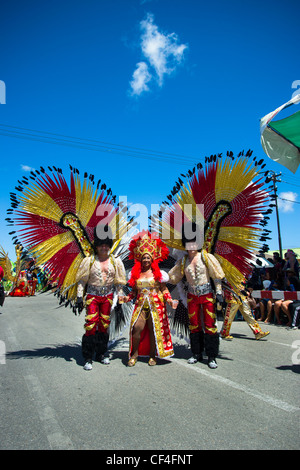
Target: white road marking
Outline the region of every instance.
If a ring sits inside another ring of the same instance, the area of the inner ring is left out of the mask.
[[[51,407],[50,402],[44,389],[37,376],[32,374],[32,370],[29,371],[29,367],[25,367],[25,361],[23,361],[22,368],[24,379],[30,394],[34,401],[37,413],[44,428],[47,439],[52,450],[74,450],[74,447],[70,439],[63,430],[58,421],[54,409]],[[8,328],[9,335],[7,339],[13,344],[16,350],[21,350],[20,346],[11,328]]]
[[[300,407],[297,407],[289,404],[283,401],[261,393],[246,386],[239,384],[228,379],[220,376],[216,375],[216,371],[212,372],[212,371],[205,370],[200,367],[183,362],[181,359],[172,358],[171,361],[176,363],[182,366],[192,370],[197,373],[223,384],[240,391],[257,399],[267,403],[275,407],[288,412],[295,412],[300,411]]]

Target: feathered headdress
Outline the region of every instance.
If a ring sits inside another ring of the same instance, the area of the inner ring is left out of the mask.
[[[141,262],[142,258],[145,254],[149,254],[152,258],[152,262],[151,266],[154,277],[158,282],[161,281],[162,276],[159,267],[159,263],[164,260],[168,258],[169,251],[165,243],[160,239],[156,233],[150,233],[149,231],[143,230],[143,231],[134,236],[131,241],[129,245],[129,259],[134,259],[134,265],[131,271],[131,276],[129,281],[129,285],[133,287],[141,272]]]
[[[99,223],[108,226],[113,240],[111,252],[115,249],[123,236],[132,226],[132,219],[128,220],[123,211],[116,202],[116,197],[112,195],[112,191],[99,181],[95,188],[94,177],[85,173],[83,183],[81,183],[78,170],[70,166],[70,185],[66,182],[61,169],[48,167],[49,173],[43,168],[30,173],[30,180],[25,176],[16,188],[19,194],[11,193],[11,208],[7,211],[10,217],[6,219],[12,227],[21,227],[9,234],[15,234],[13,238],[16,244],[19,238],[23,244],[35,256],[37,265],[43,265],[51,271],[52,278],[57,281],[59,293],[63,298],[71,301],[75,300],[77,287],[76,280],[76,273],[80,264],[84,257],[93,255],[96,233],[95,229]]]

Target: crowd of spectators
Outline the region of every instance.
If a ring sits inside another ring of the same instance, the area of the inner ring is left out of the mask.
[[[248,289],[252,292],[253,290],[266,291],[300,291],[299,267],[299,263],[297,259],[297,254],[292,250],[287,250],[283,260],[278,253],[274,253],[272,258],[266,258],[272,263],[273,267],[265,267],[255,268],[252,275],[247,284]],[[253,313],[257,321],[261,321],[267,324],[274,323],[278,325],[284,325],[288,327],[295,328],[300,327],[300,300],[287,300],[283,297],[277,300],[275,299],[270,300],[268,295],[264,298],[253,299],[251,294],[251,303]]]

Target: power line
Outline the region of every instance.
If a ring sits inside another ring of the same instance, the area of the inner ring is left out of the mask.
[[[0,135],[28,140],[72,147],[108,153],[113,153],[125,156],[131,156],[135,158],[140,158],[171,162],[181,164],[194,164],[198,159],[192,157],[147,149],[110,143],[93,139],[84,139],[80,137],[68,136],[69,135],[51,133],[46,131],[41,131],[25,128],[0,124],[5,129],[0,129]]]
[[[294,183],[292,183],[282,180],[281,182],[288,184],[293,186],[300,187],[300,185],[298,185]]]
[[[277,198],[282,200],[291,202],[296,204],[300,204],[300,202],[298,201],[291,200],[279,197],[277,197]]]

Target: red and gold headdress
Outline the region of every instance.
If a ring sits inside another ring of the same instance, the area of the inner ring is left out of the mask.
[[[161,261],[167,259],[169,251],[167,247],[164,242],[160,239],[156,233],[152,234],[148,231],[145,230],[134,236],[130,243],[129,248],[130,253],[129,258],[134,259],[140,261],[145,254],[149,254],[153,260]]]
[[[155,280],[160,281],[162,277],[158,264],[160,262],[167,259],[169,254],[169,250],[166,245],[158,236],[158,234],[143,230],[143,231],[134,236],[129,245],[129,259],[134,259],[135,263],[132,269],[131,273],[131,277],[129,281],[129,285],[134,286],[135,281],[137,280],[141,272],[141,262],[142,258],[145,254],[149,254],[152,259],[152,264],[151,266]]]

